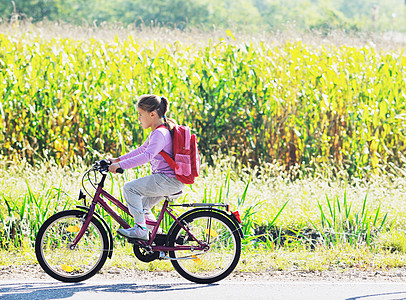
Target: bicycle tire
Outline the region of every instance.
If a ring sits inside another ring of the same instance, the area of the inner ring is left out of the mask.
[[[201,251],[197,253],[191,250],[185,251],[169,251],[169,257],[177,260],[170,260],[174,268],[182,277],[193,282],[205,284],[213,283],[223,279],[229,275],[236,267],[240,258],[241,252],[241,240],[237,228],[234,223],[225,216],[215,211],[203,210],[191,213],[180,220],[183,223],[188,224],[189,229],[194,236],[200,240],[209,241],[210,249],[207,251]],[[176,224],[170,233],[169,240],[169,246],[184,245],[194,246],[195,248],[199,245],[187,235],[186,231]]]
[[[79,231],[83,223],[87,212],[76,210],[68,210],[57,213],[46,220],[40,228],[36,238],[35,247],[35,251],[37,259],[40,265],[45,272],[52,277],[60,281],[67,282],[79,282],[87,279],[95,275],[103,266],[107,258],[109,250],[109,242],[106,230],[100,222],[93,217],[90,222],[88,228],[74,250],[70,250],[69,246]]]

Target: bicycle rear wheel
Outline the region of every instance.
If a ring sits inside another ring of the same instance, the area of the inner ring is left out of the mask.
[[[97,219],[92,218],[86,231],[74,250],[69,249],[71,244],[81,228],[87,213],[79,210],[69,210],[60,212],[47,219],[40,229],[36,238],[35,248],[36,256],[40,265],[48,275],[58,280],[66,282],[77,282],[85,280],[96,274],[104,264],[107,258],[109,246],[108,236],[105,229]]]
[[[241,240],[236,225],[225,216],[216,211],[199,211],[189,214],[183,219],[186,223],[188,228],[191,232],[198,240],[206,242],[210,246],[208,250],[204,251],[192,250],[200,245],[190,237],[186,231],[177,224],[170,234],[169,241],[169,246],[185,245],[192,246],[191,250],[183,251],[170,251],[169,256],[176,259],[171,261],[175,269],[180,275],[189,280],[198,283],[212,283],[223,279],[229,275],[234,269],[238,263],[241,252]]]

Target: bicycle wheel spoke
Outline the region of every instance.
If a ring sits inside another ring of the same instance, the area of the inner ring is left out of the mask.
[[[83,226],[83,220],[82,218],[85,213],[80,211],[64,211],[53,216],[44,223],[39,232],[36,242],[36,253],[38,260],[45,271],[51,276],[62,281],[74,282],[83,280],[94,275],[99,270],[106,260],[108,251],[108,244],[107,235],[101,224],[97,221],[92,219],[83,236],[75,247],[71,249],[72,243]]]
[[[200,211],[188,216],[187,219],[188,228],[195,239],[191,238],[187,232],[179,226],[175,229],[171,238],[172,244],[176,245],[174,241],[182,241],[182,245],[186,246],[190,246],[190,250],[176,251],[170,252],[170,256],[176,259],[172,263],[177,271],[183,276],[188,279],[197,282],[205,283],[214,282],[223,278],[229,274],[235,267],[239,260],[241,247],[241,241],[233,223],[223,216],[217,213],[206,211]],[[196,239],[206,244],[210,247],[203,251],[194,251],[200,246]]]

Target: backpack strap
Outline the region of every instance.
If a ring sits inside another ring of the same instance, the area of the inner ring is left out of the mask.
[[[161,154],[165,160],[174,171],[180,167],[175,163],[175,162],[170,156],[168,153],[163,150],[158,153]]]
[[[190,150],[190,146],[191,136],[190,128],[189,127],[185,127],[188,129],[186,130],[185,131],[185,148],[183,149],[187,150]]]
[[[175,170],[179,168],[177,164],[175,162],[170,156],[168,153],[163,150],[162,150],[158,153],[162,155],[165,160],[173,170]],[[168,128],[163,124],[161,125],[160,125],[155,129],[162,128]]]

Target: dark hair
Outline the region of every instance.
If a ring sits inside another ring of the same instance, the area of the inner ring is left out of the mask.
[[[137,104],[137,107],[145,111],[150,112],[156,111],[159,117],[163,118],[164,124],[171,132],[171,135],[173,129],[177,124],[175,120],[166,117],[166,114],[168,110],[169,104],[169,103],[168,99],[162,96],[161,97],[156,95],[151,94],[147,94],[139,97]]]

